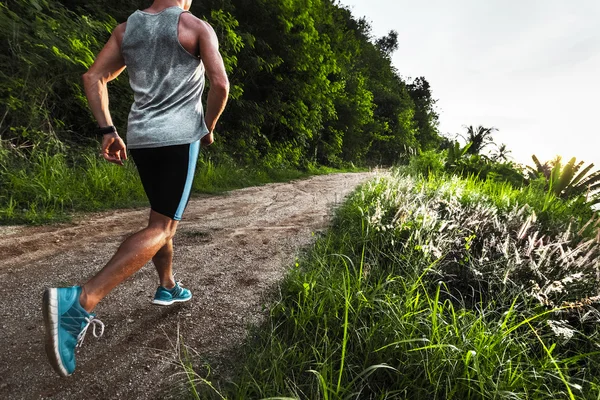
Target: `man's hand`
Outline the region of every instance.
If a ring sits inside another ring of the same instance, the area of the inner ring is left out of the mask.
[[[206,147],[212,144],[214,141],[213,133],[211,131],[210,133],[206,135],[201,138],[201,146]]]
[[[123,141],[117,134],[113,133],[114,134],[106,134],[103,136],[102,149],[101,155],[108,161],[119,165],[123,165],[123,161],[127,159],[126,149],[126,145]]]

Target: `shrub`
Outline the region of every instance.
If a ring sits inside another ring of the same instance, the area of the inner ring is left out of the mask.
[[[439,152],[435,150],[428,150],[412,157],[409,162],[409,168],[413,173],[420,174],[427,176],[431,174],[438,174],[444,171],[444,166],[445,154]]]
[[[422,182],[412,177],[396,175],[392,178],[381,178],[364,185],[359,202],[365,201],[361,208],[368,228],[387,253],[417,251],[422,257],[436,265],[430,272],[460,293],[470,292],[475,301],[489,295],[489,291],[508,291],[512,294],[525,290],[545,305],[557,306],[567,301],[576,301],[597,295],[600,287],[600,246],[593,237],[582,237],[580,230],[586,221],[576,222],[569,219],[554,221],[557,225],[549,227],[538,220],[536,207],[518,202],[520,191],[489,181],[485,183],[454,177],[448,179],[432,177]],[[554,198],[549,202],[561,204],[562,200]]]

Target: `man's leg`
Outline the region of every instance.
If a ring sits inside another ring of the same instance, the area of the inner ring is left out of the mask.
[[[173,243],[170,239],[155,255],[152,259],[157,271],[159,277],[160,285],[157,289],[152,303],[156,305],[167,306],[177,302],[185,302],[191,300],[192,294],[190,290],[182,287],[179,282],[175,282],[172,270],[173,248]]]
[[[99,272],[82,287],[50,288],[43,293],[43,310],[46,332],[46,350],[50,363],[62,377],[69,375],[75,370],[75,348],[78,342],[82,341],[90,324],[101,325],[103,330],[103,324],[90,313],[101,300],[115,287],[136,272],[154,257],[161,283],[156,292],[152,303],[158,305],[170,305],[176,302],[187,302],[193,297],[190,291],[173,282],[172,275],[172,238],[188,200],[193,178],[199,145],[196,141],[192,144],[143,149],[130,150],[152,208],[147,227],[126,239],[112,258]]]
[[[46,353],[51,364],[60,375],[65,376],[72,374],[75,369],[75,348],[83,339],[90,324],[94,324],[94,336],[96,336],[95,327],[101,325],[101,336],[105,326],[90,313],[100,301],[116,286],[136,272],[152,258],[158,251],[169,243],[175,233],[178,222],[164,215],[151,211],[148,226],[125,240],[111,259],[99,272],[82,287],[76,286],[64,288],[49,288],[44,292],[43,301],[43,312],[46,334]]]
[[[158,253],[165,248],[161,253],[159,258],[172,258],[172,238],[175,233],[178,222],[161,214],[151,211],[148,226],[125,240],[111,259],[101,271],[83,285],[80,300],[81,306],[90,313],[100,301],[115,287],[136,272]],[[167,267],[162,268],[170,270],[170,261]]]
[[[175,282],[173,276],[172,266],[173,254],[173,243],[172,238],[158,251],[152,259],[157,271],[159,277],[160,285],[167,289],[171,289],[175,286]]]

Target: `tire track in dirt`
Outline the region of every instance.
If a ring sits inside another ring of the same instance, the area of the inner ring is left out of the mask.
[[[145,225],[148,210],[126,210],[82,216],[74,223],[40,227],[0,227],[0,399],[117,399],[159,399],[178,396],[174,384],[183,380],[182,369],[177,364],[176,341],[179,336],[196,352],[195,363],[208,362],[212,368],[210,378],[227,375],[235,365],[239,347],[245,337],[248,324],[261,322],[264,297],[284,275],[298,250],[313,241],[313,233],[326,228],[333,207],[360,183],[371,177],[374,173],[317,175],[309,179],[242,189],[218,196],[201,196],[191,200],[175,237],[174,268],[178,279],[193,292],[194,298],[188,303],[166,307],[151,306],[150,302],[158,282],[151,263],[110,293],[95,311],[106,326],[104,336],[95,340],[90,332],[78,354],[76,374],[68,378],[59,378],[49,366],[43,348],[43,322],[41,312],[41,296],[46,287],[80,284],[100,269],[125,237]],[[196,371],[205,371],[199,363]]]

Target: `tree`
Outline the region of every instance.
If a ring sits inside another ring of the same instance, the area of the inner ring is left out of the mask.
[[[423,77],[418,77],[407,85],[408,92],[414,104],[414,114],[413,119],[415,123],[417,131],[417,138],[421,145],[424,149],[437,148],[441,143],[442,139],[439,135],[438,129],[439,119],[435,106],[437,101],[433,98],[429,82]]]
[[[504,161],[508,161],[509,154],[512,152],[508,149],[506,144],[502,144],[499,146],[497,146],[497,152],[493,154],[492,155],[492,160],[495,162]]]
[[[471,125],[465,127],[467,130],[467,136],[463,137],[467,142],[467,143],[471,142],[472,144],[467,152],[470,154],[480,154],[483,149],[489,145],[494,144],[492,136],[493,132],[497,131],[495,127],[486,128],[480,125],[476,129]]]
[[[192,4],[191,12],[210,23],[216,32],[231,85],[230,98],[227,111],[219,121],[217,144],[207,151],[212,155],[230,158],[243,164],[283,165],[297,167],[313,162],[330,165],[349,163],[377,163],[392,164],[409,151],[435,147],[438,140],[436,114],[429,84],[423,77],[408,84],[391,64],[390,55],[398,49],[398,32],[392,31],[380,38],[373,37],[370,26],[364,18],[357,19],[335,0],[204,0]],[[0,43],[7,51],[0,53],[0,146],[4,153],[52,144],[58,152],[71,145],[84,146],[92,143],[95,124],[81,87],[80,76],[89,66],[117,23],[124,22],[133,10],[148,7],[150,0],[138,0],[81,2],[76,0],[13,0],[0,3]],[[111,109],[115,123],[122,134],[126,135],[127,114],[132,100],[126,72],[111,83]]]
[[[391,57],[392,53],[398,49],[398,33],[392,29],[387,35],[380,38],[376,40],[375,45],[379,50],[385,57]]]

